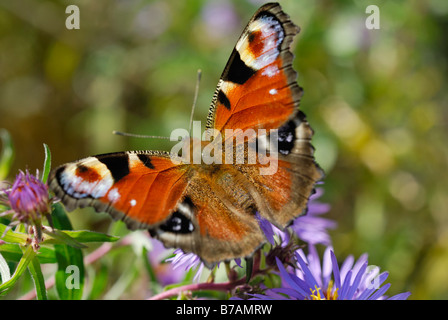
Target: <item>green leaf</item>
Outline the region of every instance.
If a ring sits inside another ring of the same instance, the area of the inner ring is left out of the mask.
[[[32,278],[34,282],[36,292],[36,296],[38,300],[47,300],[47,294],[45,285],[45,281],[42,273],[41,268],[39,261],[37,257],[34,257],[31,261],[28,266],[28,270],[30,271]]]
[[[3,295],[7,293],[21,276],[28,266],[28,265],[35,256],[36,254],[33,249],[32,246],[27,246],[22,258],[18,264],[14,273],[10,279],[0,285],[0,295]]]
[[[42,180],[45,184],[47,182],[48,176],[50,172],[51,166],[51,153],[49,148],[47,144],[44,143],[45,157],[44,165],[42,175]]]
[[[145,268],[149,276],[151,283],[156,282],[158,281],[156,276],[156,272],[155,272],[153,267],[152,266],[148,255],[148,251],[147,248],[143,247],[142,248],[142,255],[144,263]]]
[[[87,242],[115,242],[121,238],[114,236],[92,231],[84,230],[79,230],[75,231],[69,230],[58,230],[60,236],[62,233],[66,237],[70,237],[74,241],[80,244],[82,247],[86,247],[80,243]],[[55,240],[51,239],[46,239],[43,243],[55,243],[60,244],[59,242],[55,242]],[[52,233],[47,233],[48,235],[52,235]]]
[[[18,244],[9,244],[7,243],[0,246],[0,251],[7,260],[13,262],[19,262],[23,254],[23,252]],[[56,261],[55,253],[53,249],[41,246],[37,253],[37,257],[40,263],[55,263]]]
[[[11,137],[9,133],[6,129],[0,129],[0,138],[2,141],[2,149],[0,155],[0,180],[4,180],[7,176],[11,167],[14,157],[14,150]]]
[[[49,238],[45,237],[44,241],[41,243],[46,244],[65,244],[75,248],[87,248],[87,246],[86,246],[74,239],[69,235],[65,232],[60,230],[55,229],[51,231],[45,230],[42,232],[46,235],[51,237]]]
[[[9,243],[15,243],[19,244],[24,245],[26,244],[29,237],[27,234],[13,231],[7,226],[3,224],[0,224],[0,235],[4,235],[1,239],[6,242]]]
[[[93,283],[88,298],[90,300],[95,300],[99,298],[103,293],[107,287],[109,282],[109,268],[103,265],[102,265],[99,270],[97,270],[95,275],[91,277],[93,279]]]
[[[71,231],[65,230],[67,231],[62,231],[74,239],[80,242],[114,242],[120,239],[120,237],[110,235],[98,232],[91,231],[85,230]]]
[[[77,300],[82,298],[84,282],[84,269],[83,254],[80,249],[63,244],[54,245],[56,257],[58,264],[58,269],[55,275],[55,279],[56,289],[60,298],[64,300]],[[60,203],[53,204],[52,218],[54,226],[56,229],[71,230],[72,226],[63,208]]]

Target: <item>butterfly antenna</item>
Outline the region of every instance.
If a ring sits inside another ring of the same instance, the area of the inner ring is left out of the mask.
[[[197,101],[198,96],[199,86],[201,78],[202,71],[199,69],[197,73],[197,78],[195,92],[190,118],[189,131],[189,135],[191,136],[192,127],[193,121],[194,112]]]
[[[172,138],[168,137],[162,136],[144,135],[128,133],[117,131],[114,130],[112,133],[116,135],[131,137],[140,138],[146,138],[163,139],[169,140]]]

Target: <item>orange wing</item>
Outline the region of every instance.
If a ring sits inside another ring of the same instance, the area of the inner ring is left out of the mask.
[[[126,222],[129,228],[134,229],[158,225],[167,219],[176,206],[187,186],[188,179],[185,174],[187,169],[185,165],[174,165],[168,153],[153,151],[145,152],[122,152],[89,157],[76,162],[66,164],[53,171],[50,177],[50,187],[61,200],[69,211],[79,207],[93,206],[98,212],[109,212],[115,219],[121,219]]]
[[[207,121],[207,128],[215,129],[222,133],[226,129],[271,129],[277,129],[296,114],[302,91],[296,82],[296,73],[291,67],[293,56],[289,50],[290,44],[295,34],[299,33],[299,28],[293,24],[278,4],[267,4],[259,9],[252,18],[243,32],[234,49],[218,84],[212,103]]]

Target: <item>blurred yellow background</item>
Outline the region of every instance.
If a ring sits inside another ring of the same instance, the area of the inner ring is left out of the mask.
[[[448,4],[447,0],[405,1],[363,1],[285,0],[280,2],[284,10],[302,30],[293,43],[294,67],[299,73],[298,81],[305,91],[301,105],[315,131],[314,142],[317,160],[326,172],[323,200],[333,206],[328,217],[337,221],[339,227],[331,232],[336,255],[342,259],[352,253],[356,258],[366,251],[369,255],[369,262],[390,272],[391,294],[411,290],[411,299],[448,299],[448,198],[447,159],[448,155],[447,108]],[[0,127],[8,130],[12,137],[16,154],[10,180],[19,169],[41,169],[44,158],[43,142],[52,150],[53,167],[88,155],[126,150],[153,149],[169,150],[172,145],[167,141],[129,138],[112,135],[112,129],[141,134],[168,136],[174,128],[188,128],[198,68],[203,71],[195,119],[205,121],[213,91],[235,43],[248,20],[263,2],[252,0],[177,0],[173,1],[115,0],[48,1],[44,0],[0,0]],[[66,28],[66,6],[76,4],[80,11],[80,30]],[[380,30],[366,29],[367,6],[374,4],[380,9]],[[75,222],[76,227],[86,228],[85,222]]]

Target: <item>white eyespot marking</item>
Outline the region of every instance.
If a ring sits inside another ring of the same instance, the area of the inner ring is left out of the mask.
[[[171,223],[173,224],[172,229],[174,231],[180,231],[182,226],[182,222],[181,218],[177,217],[173,217],[172,221]]]
[[[81,162],[67,164],[65,169],[60,175],[59,182],[63,190],[69,195],[76,198],[87,198],[85,197],[99,198],[105,196],[114,183],[110,172],[104,164],[99,161],[94,157],[89,157],[79,161]],[[77,170],[80,165],[90,168],[96,172],[99,176],[95,181],[89,181],[77,175]]]
[[[135,206],[137,202],[135,199],[131,199],[133,200],[130,200],[130,204],[131,206]]]
[[[236,46],[236,50],[239,52],[241,60],[248,66],[255,70],[259,70],[266,67],[275,62],[280,52],[279,47],[283,41],[285,36],[283,28],[278,20],[269,16],[264,16],[252,22],[249,26],[245,36],[241,37]],[[256,53],[253,50],[250,40],[250,35],[255,32],[261,32],[257,46],[262,44],[262,48],[257,48]],[[266,75],[271,76],[267,72]]]
[[[270,95],[274,95],[278,93],[279,92],[275,89],[271,89],[269,92]]]
[[[109,201],[111,201],[113,203],[117,201],[118,201],[121,196],[120,193],[119,193],[117,188],[116,188],[109,190],[108,197]]]

